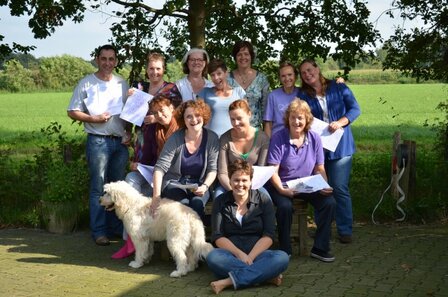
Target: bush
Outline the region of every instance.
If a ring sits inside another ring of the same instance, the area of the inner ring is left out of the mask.
[[[0,89],[6,90],[10,92],[28,92],[36,90],[36,85],[34,80],[32,71],[23,67],[17,60],[11,60],[6,62],[4,66],[4,70],[0,74]]]
[[[41,200],[54,201],[70,200],[76,197],[80,211],[85,212],[88,208],[88,171],[84,151],[85,144],[82,137],[68,137],[58,122],[52,122],[48,127],[42,128],[36,137],[44,137],[46,141],[30,159],[11,161],[12,150],[0,151],[0,177],[2,181],[0,189],[0,224],[7,224],[22,225],[40,227],[41,221],[39,217],[41,213]]]

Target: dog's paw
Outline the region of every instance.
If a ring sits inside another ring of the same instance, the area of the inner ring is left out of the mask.
[[[187,273],[183,273],[178,270],[173,271],[170,275],[170,277],[176,278],[180,278],[181,276],[186,274]]]
[[[129,264],[129,266],[136,269],[142,267],[143,265],[143,263],[140,263],[136,261],[131,261]]]

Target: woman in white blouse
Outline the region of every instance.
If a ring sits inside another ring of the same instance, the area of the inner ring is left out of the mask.
[[[213,83],[207,79],[207,66],[209,62],[209,57],[207,53],[204,49],[196,48],[192,48],[183,56],[182,63],[183,71],[186,75],[181,79],[176,82],[176,86],[181,94],[183,102],[190,100],[194,100],[197,98],[197,94],[205,87],[212,87]]]

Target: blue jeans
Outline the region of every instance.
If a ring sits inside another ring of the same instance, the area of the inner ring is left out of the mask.
[[[192,192],[188,190],[181,189],[172,185],[169,182],[162,192],[162,196],[179,202],[183,204],[188,206],[197,212],[202,221],[204,221],[205,213],[204,209],[206,204],[209,199],[210,195],[210,191],[206,191],[203,196],[197,196]],[[189,180],[186,184],[195,183],[201,184],[196,180]]]
[[[123,231],[123,227],[122,223],[113,212],[106,211],[99,203],[99,199],[103,192],[103,188],[104,184],[120,180],[124,180],[125,176],[125,169],[128,162],[129,154],[127,147],[121,143],[121,138],[116,138],[97,136],[89,134],[87,139],[86,152],[90,178],[89,200],[90,222],[90,228],[92,233],[92,237],[95,239],[101,236],[108,236],[121,235]]]
[[[337,231],[340,236],[346,235],[351,236],[352,234],[352,225],[353,221],[352,204],[351,196],[349,190],[349,183],[352,165],[352,156],[348,156],[340,159],[330,160],[325,160],[325,167],[328,178],[329,184],[333,189],[333,194],[336,201],[336,206],[335,219],[337,227]]]
[[[125,181],[138,191],[143,195],[149,197],[151,197],[153,193],[153,189],[151,186],[139,171],[130,171],[126,176]]]
[[[209,253],[206,259],[206,261],[210,269],[215,275],[217,278],[222,279],[229,277],[231,278],[235,289],[238,289],[258,284],[271,280],[279,275],[287,269],[289,262],[289,257],[285,252],[278,250],[265,250],[254,260],[252,265],[248,265],[240,260],[227,250],[219,248],[216,248]]]
[[[315,211],[315,221],[317,228],[313,248],[323,252],[328,252],[330,248],[331,224],[333,220],[336,203],[333,196],[323,196],[318,192],[313,193],[302,193],[292,199],[301,199],[311,204]],[[278,193],[278,192],[274,187],[270,187],[269,190],[273,202],[276,207],[276,213],[279,243],[280,249],[291,255],[292,253],[290,233],[293,217],[293,205],[291,199]]]

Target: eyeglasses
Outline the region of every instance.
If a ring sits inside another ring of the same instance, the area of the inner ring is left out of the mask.
[[[195,59],[189,58],[189,61],[192,62],[203,62],[206,60],[202,59],[197,59],[199,58]]]

